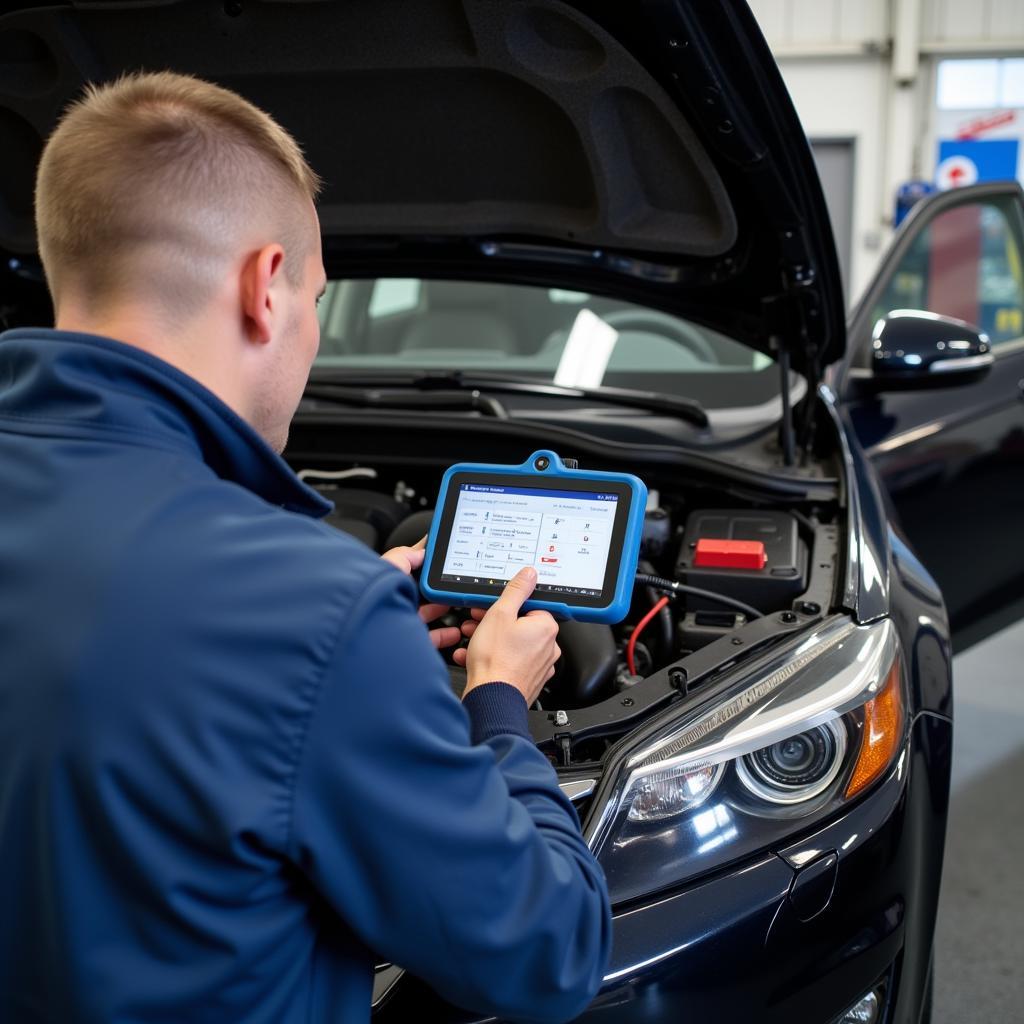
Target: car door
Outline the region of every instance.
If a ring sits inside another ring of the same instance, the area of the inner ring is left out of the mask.
[[[1024,594],[1024,337],[1024,205],[1019,184],[1008,182],[970,187],[940,194],[916,207],[851,320],[848,357],[837,384],[859,439],[880,473],[905,533],[944,591],[955,634]],[[936,389],[923,379],[918,389],[890,391],[873,378],[873,328],[895,309],[920,310],[973,323],[989,336],[994,360],[988,374],[967,383]]]

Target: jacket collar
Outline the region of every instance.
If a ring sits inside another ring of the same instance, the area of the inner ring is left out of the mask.
[[[11,330],[0,334],[0,423],[16,421],[21,429],[33,432],[95,437],[130,436],[133,443],[181,450],[203,460],[220,478],[242,485],[268,502],[313,517],[322,517],[334,506],[305,484],[250,426],[209,390],[168,363],[128,344],[95,335],[36,328]]]

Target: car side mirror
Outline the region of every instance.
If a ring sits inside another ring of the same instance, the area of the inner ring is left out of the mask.
[[[987,373],[994,361],[988,336],[967,322],[921,310],[894,310],[876,322],[872,335],[872,369],[871,384],[874,390],[886,391],[957,386],[979,380]]]

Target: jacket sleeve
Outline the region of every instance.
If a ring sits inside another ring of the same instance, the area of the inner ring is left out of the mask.
[[[312,711],[295,780],[289,843],[290,856],[360,939],[378,953],[427,981],[443,996],[461,1007],[521,1020],[561,1021],[579,1014],[598,991],[610,951],[611,919],[604,877],[581,836],[575,810],[561,792],[553,769],[531,740],[490,727],[483,743],[472,745],[467,712],[451,692],[447,671],[416,613],[416,591],[408,578],[387,570],[367,590],[341,633]]]

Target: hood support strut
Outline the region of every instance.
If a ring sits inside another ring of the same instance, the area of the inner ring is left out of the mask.
[[[793,466],[795,459],[794,448],[795,450],[793,415],[790,398],[790,363],[789,352],[785,345],[779,343],[779,339],[772,338],[773,345],[777,345],[782,405],[782,418],[780,429],[784,465],[788,467]]]
[[[762,302],[764,325],[770,348],[776,355],[779,368],[782,415],[780,426],[780,445],[785,466],[795,465],[798,452],[801,466],[805,463],[813,442],[815,422],[814,402],[820,380],[820,367],[817,347],[810,339],[806,319],[815,312],[808,308],[811,293],[805,289],[791,288]],[[807,394],[796,408],[791,405],[790,396],[791,348],[796,338],[808,356],[805,374],[808,385]]]

